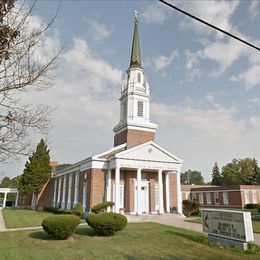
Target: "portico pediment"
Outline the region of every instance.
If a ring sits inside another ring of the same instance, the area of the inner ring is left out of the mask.
[[[117,159],[118,159],[139,160],[144,161],[163,162],[179,164],[182,164],[183,161],[175,155],[171,153],[153,141],[150,141],[143,144],[135,146],[131,148],[118,153],[113,156]]]

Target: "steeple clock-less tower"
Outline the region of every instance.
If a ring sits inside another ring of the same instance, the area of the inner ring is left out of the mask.
[[[139,40],[137,11],[135,11],[134,30],[130,65],[126,72],[127,74],[127,80],[126,85],[122,88],[120,100],[121,109],[120,110],[120,120],[113,130],[115,132],[114,141],[114,146],[126,143],[128,148],[149,141],[154,140],[157,125],[150,122],[150,104],[151,98],[150,96],[149,85],[145,78],[144,70],[141,65],[141,58]]]

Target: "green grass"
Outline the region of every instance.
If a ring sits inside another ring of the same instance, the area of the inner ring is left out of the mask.
[[[35,259],[39,260],[44,259],[250,259],[259,259],[259,255],[247,255],[239,251],[234,251],[221,247],[207,245],[205,236],[201,233],[159,224],[155,223],[132,223],[127,226],[125,230],[112,237],[99,237],[95,235],[92,229],[87,226],[79,227],[74,235],[67,240],[54,240],[43,231],[28,230],[24,231],[8,232],[4,232],[0,233],[0,244],[1,260],[8,259],[17,259],[21,260],[26,259]]]
[[[46,217],[53,215],[53,213],[42,211],[37,211],[21,209],[3,209],[3,215],[5,222],[6,229],[7,228],[11,228],[30,227],[41,226],[42,222],[42,220]]]

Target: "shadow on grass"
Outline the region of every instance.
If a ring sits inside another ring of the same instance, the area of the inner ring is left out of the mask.
[[[200,234],[187,233],[182,230],[178,231],[180,230],[167,230],[166,232],[173,235],[184,238],[190,240],[194,242],[205,243],[207,243],[207,239],[206,235]]]
[[[75,232],[75,234],[85,236],[91,236],[89,237],[97,236],[97,235],[93,229],[89,227],[79,227],[81,228],[77,228]]]
[[[28,235],[30,238],[42,240],[54,240],[56,239],[52,236],[43,231],[37,231],[32,233],[31,233]]]

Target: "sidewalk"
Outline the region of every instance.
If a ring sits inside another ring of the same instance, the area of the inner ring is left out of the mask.
[[[5,224],[2,213],[2,207],[0,207],[0,232],[1,232],[6,230],[5,225]]]

